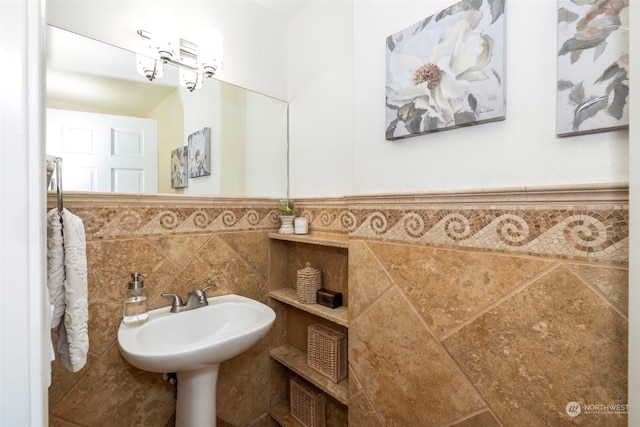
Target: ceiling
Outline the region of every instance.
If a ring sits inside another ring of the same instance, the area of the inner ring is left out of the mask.
[[[314,0],[253,0],[257,3],[277,14],[288,20],[289,19],[296,15],[305,8],[309,4]]]

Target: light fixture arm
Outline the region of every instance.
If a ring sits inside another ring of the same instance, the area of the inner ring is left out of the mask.
[[[180,52],[196,59],[197,55],[197,47],[194,43],[189,41],[185,39],[180,38]],[[146,39],[151,40],[151,34],[145,30],[141,29],[137,30],[137,34],[142,37]]]
[[[150,80],[148,81],[153,81],[156,77],[158,65],[158,62],[154,60],[153,63],[154,63],[153,70],[152,69],[151,73],[147,73],[146,77]]]

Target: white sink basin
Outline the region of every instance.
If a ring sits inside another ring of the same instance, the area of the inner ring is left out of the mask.
[[[208,298],[209,306],[178,313],[169,313],[169,306],[150,311],[148,323],[138,326],[128,326],[121,323],[118,333],[118,340],[122,354],[129,363],[143,370],[154,372],[177,372],[197,369],[227,360],[245,351],[266,334],[275,320],[275,313],[271,308],[255,300],[237,295],[232,294],[223,296]]]
[[[176,426],[215,426],[215,397],[219,364],[247,350],[268,332],[275,320],[275,312],[268,306],[252,299],[233,294],[208,298],[208,306],[177,313],[170,313],[170,306],[150,311],[148,322],[138,326],[129,326],[121,323],[118,332],[118,341],[122,355],[131,364],[142,370],[161,373],[177,372],[178,394],[176,414]]]

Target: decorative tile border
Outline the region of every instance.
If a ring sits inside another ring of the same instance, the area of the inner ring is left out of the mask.
[[[176,208],[166,207],[148,208],[148,207],[126,206],[98,207],[94,208],[86,206],[76,208],[70,207],[73,213],[81,218],[84,224],[87,240],[95,239],[132,236],[150,236],[171,234],[210,232],[260,230],[269,230],[279,227],[278,210],[270,208],[210,208],[180,207]]]
[[[519,253],[541,256],[550,256],[574,259],[584,259],[622,263],[628,262],[628,250],[629,222],[628,207],[604,207],[600,209],[561,208],[543,209],[522,206],[518,209],[472,208],[450,209],[423,207],[399,209],[381,207],[377,209],[306,208],[302,214],[309,219],[311,229],[321,231],[348,232],[351,237],[389,240],[410,243]]]
[[[308,217],[311,230],[346,233],[355,238],[378,239],[418,244],[607,262],[628,263],[629,228],[628,187],[624,185],[560,187],[517,190],[513,189],[405,195],[379,195],[330,198],[299,199],[296,205],[296,215]],[[207,232],[261,230],[270,230],[279,228],[277,199],[147,196],[130,196],[81,193],[65,198],[65,205],[83,219],[88,239]],[[55,198],[50,193],[49,206],[55,206]]]

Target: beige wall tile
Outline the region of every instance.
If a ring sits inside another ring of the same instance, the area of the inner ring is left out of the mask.
[[[285,401],[288,399],[288,389],[290,374],[287,368],[286,368],[281,364],[270,358],[269,369],[269,405],[270,407]]]
[[[137,239],[94,241],[88,242],[87,247],[90,351],[100,354],[115,341],[117,329],[122,319],[123,301],[127,284],[130,279],[130,272],[140,272],[146,274],[145,282],[150,306],[155,307],[154,303],[158,296],[177,273],[178,266],[142,237]]]
[[[350,289],[349,314],[351,320],[355,319],[366,309],[387,289],[392,286],[393,282],[381,265],[377,261],[368,247],[366,242],[355,240],[350,240],[349,245],[349,285]]]
[[[364,393],[362,392],[350,396],[349,403],[348,421],[350,426],[384,427],[378,418],[371,404]]]
[[[210,284],[218,285],[216,289],[208,291],[207,295],[211,296],[235,293],[265,302],[267,298],[266,280],[252,269],[250,265],[242,258],[224,241],[214,235],[195,255],[191,260],[170,284],[167,288],[170,292],[178,293],[185,298],[188,292],[196,288],[201,288]]]
[[[162,426],[175,410],[174,388],[162,380],[161,374],[146,372],[133,367],[121,356],[117,344],[113,344],[88,371],[58,405],[53,410],[51,414],[66,420],[70,420],[79,425],[89,427],[136,426]]]
[[[568,424],[562,399],[571,390],[587,403],[626,402],[626,320],[607,304],[626,315],[628,207],[625,203],[592,202],[581,188],[579,200],[561,201],[566,190],[549,193],[554,204],[516,203],[517,199],[494,199],[492,194],[455,205],[460,196],[449,194],[425,198],[394,196],[301,202],[312,229],[350,233],[348,264],[349,283],[341,283],[352,321],[349,331],[350,373],[350,423],[353,427],[454,425],[495,426],[494,413],[504,425],[523,425],[539,416],[553,425]],[[75,206],[72,196],[65,204],[84,220],[88,243],[91,354],[87,366],[75,375],[54,367],[50,412],[53,424],[61,426],[142,425],[173,426],[174,419],[173,389],[152,374],[135,369],[119,356],[115,336],[121,316],[123,292],[131,270],[146,272],[151,308],[169,304],[157,295],[163,291],[176,291],[184,296],[194,287],[215,280],[221,287],[210,295],[234,292],[267,302],[269,245],[290,269],[275,287],[294,283],[296,270],[308,260],[303,244],[290,258],[265,236],[280,225],[270,202],[247,202],[231,209],[224,202],[174,206],[173,202],[132,201],[111,205],[90,198]],[[219,399],[220,426],[273,426],[273,421],[259,410],[286,398],[287,370],[267,356],[267,349],[260,344],[221,370],[219,389],[230,397]],[[583,425],[624,425],[625,417],[591,415],[572,420]],[[285,311],[279,310],[277,322],[267,339],[273,346],[286,340]],[[338,266],[321,265],[328,279],[342,275]],[[586,228],[601,240],[585,242],[578,231]],[[547,274],[555,262],[572,262]],[[344,413],[336,414],[335,421],[344,424]],[[265,359],[267,380],[261,375]],[[273,387],[262,393],[266,381]],[[597,262],[618,263],[605,267]],[[447,350],[438,341],[444,337]]]
[[[253,268],[255,272],[259,274],[265,279],[268,277],[268,264],[269,254],[268,249],[269,245],[268,232],[254,232],[250,233],[244,232],[236,232],[232,233],[222,233],[218,236],[227,243],[234,250]]]
[[[457,423],[453,423],[451,427],[501,427],[500,423],[498,422],[490,411],[484,411],[480,413],[462,421]]]
[[[351,367],[384,425],[411,426],[437,426],[461,418],[466,414],[476,412],[486,405],[442,347],[429,332],[418,315],[403,297],[398,289],[393,288],[387,292],[368,310],[349,326],[349,359]]]
[[[108,420],[117,420],[119,425],[164,425],[175,409],[173,391],[164,395],[160,410],[154,409],[158,402],[154,395],[169,387],[165,382],[156,380],[161,376],[138,370],[120,358],[116,340],[117,329],[122,318],[122,302],[130,271],[139,271],[147,274],[145,285],[149,294],[150,308],[169,305],[169,301],[159,296],[160,292],[176,292],[186,299],[187,292],[214,281],[221,287],[216,291],[209,291],[208,295],[236,293],[267,302],[267,293],[264,260],[267,256],[265,232],[250,232],[243,236],[241,232],[228,239],[222,240],[212,234],[122,238],[105,240],[95,239],[88,242],[87,248],[90,313],[89,328],[91,353],[87,367],[75,374],[68,373],[54,363],[50,402],[52,418],[68,421],[82,426],[109,425]],[[220,413],[238,425],[243,425],[267,412],[267,387],[269,376],[265,362],[268,357],[266,341],[228,363],[232,367],[228,372],[221,368],[219,391],[229,398],[222,399],[218,406]],[[126,383],[132,383],[140,405],[152,412],[142,419],[138,409],[127,410],[131,404],[118,400],[127,393]],[[108,386],[96,372],[106,373],[122,384],[123,390]],[[87,406],[90,402],[103,405],[96,411],[91,411]],[[239,407],[233,396],[250,404]],[[111,357],[100,357],[108,348]],[[243,246],[238,250],[231,247],[229,243]],[[145,393],[141,394],[137,387],[144,387]],[[254,267],[264,270],[261,275]],[[110,393],[119,394],[111,399]]]
[[[564,409],[572,400],[582,404],[627,404],[627,321],[598,296],[564,266],[560,266],[445,340],[444,345],[483,396],[503,425],[574,425]],[[580,425],[607,426],[626,425],[626,415],[580,415]]]
[[[438,336],[457,326],[524,282],[532,278],[550,265],[549,261],[531,258],[520,258],[493,254],[475,253],[408,245],[369,242],[368,245],[397,285],[406,293],[415,308]]]
[[[268,339],[265,337],[248,350],[236,357],[221,364],[218,381],[217,396],[218,407],[217,416],[236,426],[248,425],[251,421],[268,412],[269,361],[268,350]]]
[[[628,317],[628,295],[629,289],[628,272],[628,268],[609,268],[602,266],[594,265],[572,264],[568,266],[573,272],[588,284],[594,287],[624,316]]]
[[[91,352],[88,353],[86,365],[79,371],[75,373],[68,370],[61,365],[58,354],[56,352],[56,359],[51,364],[52,372],[51,370],[52,378],[51,383],[56,386],[48,387],[48,403],[50,408],[54,408],[91,368],[95,363],[98,358]],[[52,339],[55,349],[57,344],[57,329],[52,331]]]
[[[209,234],[200,234],[202,235],[188,236],[174,236],[152,237],[146,238],[149,242],[159,249],[162,253],[181,267],[188,263],[202,246],[212,236]]]
[[[67,422],[64,420],[58,419],[60,418],[51,417],[49,421],[49,426],[52,427],[78,427],[76,426],[78,425]]]

